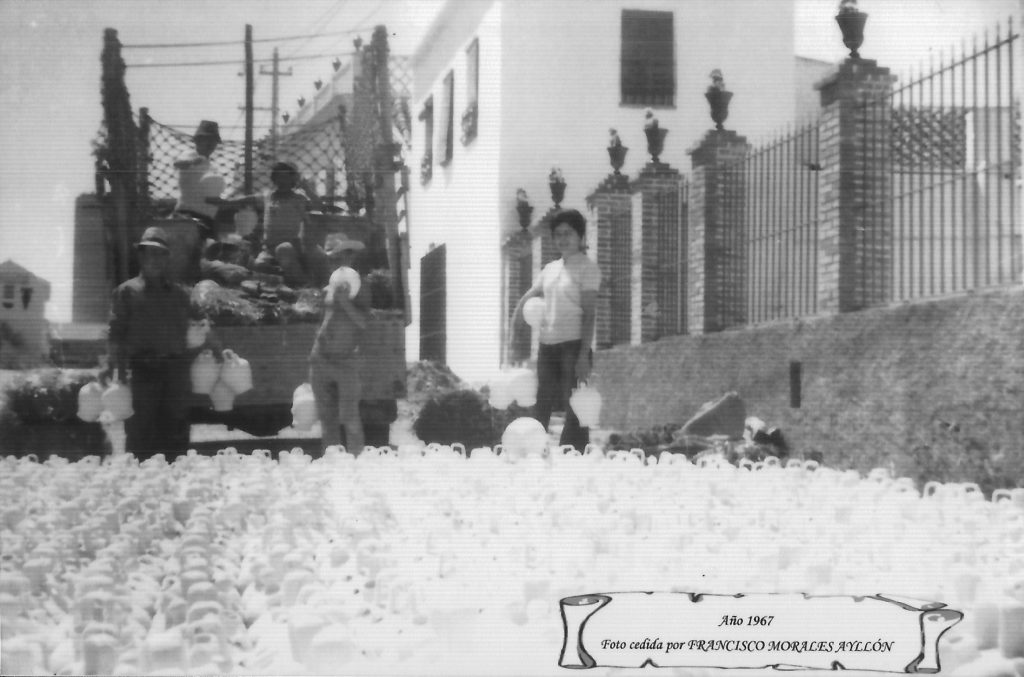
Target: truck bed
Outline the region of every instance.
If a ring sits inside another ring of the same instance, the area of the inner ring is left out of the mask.
[[[216,327],[214,331],[225,348],[229,348],[250,363],[253,377],[253,389],[237,397],[235,407],[291,404],[294,389],[308,380],[308,358],[318,325],[313,323],[281,325]],[[406,393],[405,328],[402,317],[373,317],[369,321],[361,344],[363,401],[401,399]]]

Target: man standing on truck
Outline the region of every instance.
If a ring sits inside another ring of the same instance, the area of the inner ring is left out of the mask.
[[[109,360],[106,377],[116,372],[122,381],[129,369],[134,415],[125,421],[126,449],[142,460],[163,452],[169,461],[187,451],[190,430],[187,418],[187,407],[190,388],[190,362],[186,352],[186,337],[190,316],[190,293],[186,288],[171,281],[168,275],[170,251],[166,234],[160,227],[148,227],[136,247],[140,271],[139,275],[122,283],[113,291],[109,335]]]
[[[364,434],[359,409],[362,390],[360,374],[360,341],[367,324],[369,305],[369,292],[367,286],[361,284],[358,275],[352,267],[356,257],[365,247],[362,242],[342,236],[329,241],[326,252],[330,264],[335,269],[325,290],[323,318],[316,335],[310,357],[310,380],[322,428],[321,452],[330,446],[341,444],[340,425],[345,427],[347,449],[355,453],[363,450]]]
[[[210,157],[221,141],[218,124],[214,121],[202,120],[193,136],[194,150],[187,153],[173,163],[179,174],[179,197],[175,209],[176,214],[193,218],[201,222],[200,241],[216,237],[215,218],[218,210],[217,206],[209,203],[206,198],[218,197],[225,186],[223,179],[214,172]]]

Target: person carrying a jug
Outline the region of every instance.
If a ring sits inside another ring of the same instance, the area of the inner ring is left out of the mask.
[[[309,378],[322,428],[321,451],[330,446],[341,444],[341,426],[345,429],[347,450],[357,453],[363,449],[364,433],[358,405],[362,396],[360,344],[366,326],[370,307],[368,285],[362,285],[358,274],[352,267],[355,258],[365,247],[362,242],[341,236],[328,241],[326,254],[334,270],[326,289],[323,317],[311,349]]]
[[[190,357],[187,353],[186,337],[192,312],[189,290],[168,278],[170,251],[166,233],[160,227],[148,227],[136,247],[139,263],[139,274],[121,284],[113,291],[109,327],[109,360],[104,380],[114,375],[130,384],[134,414],[125,421],[126,450],[143,460],[162,452],[170,460],[185,453],[189,442],[188,401],[190,390]]]

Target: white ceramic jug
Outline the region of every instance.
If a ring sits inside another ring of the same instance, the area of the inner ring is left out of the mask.
[[[198,394],[210,394],[220,376],[221,367],[214,356],[212,351],[207,349],[200,352],[194,360],[190,368],[191,374],[192,392]]]
[[[80,419],[87,422],[93,422],[98,419],[103,410],[103,404],[102,400],[103,388],[98,382],[93,381],[83,385],[79,391],[78,396],[78,410],[77,414]]]
[[[221,379],[237,396],[252,389],[253,385],[251,367],[248,361],[242,358],[229,349],[225,349],[222,354],[224,359],[221,371]]]
[[[101,400],[104,410],[110,413],[112,420],[124,420],[131,417],[134,412],[132,406],[132,396],[129,386],[118,382],[114,382],[102,393]]]
[[[501,443],[505,451],[514,457],[524,457],[530,455],[542,455],[547,445],[547,432],[541,424],[536,419],[529,417],[520,417],[511,422],[503,433]]]
[[[293,418],[292,426],[298,430],[307,431],[311,429],[313,425],[318,419],[316,404],[311,385],[307,383],[303,383],[294,390],[293,397],[293,403],[291,411]]]
[[[536,374],[531,370],[523,368],[519,368],[511,371],[509,375],[509,387],[510,393],[517,404],[524,407],[530,407],[536,404],[536,396],[538,383]]]
[[[537,329],[542,325],[545,313],[545,304],[543,298],[539,297],[533,297],[524,304],[523,311],[523,315],[526,322],[529,326]]]
[[[235,391],[222,379],[217,381],[209,394],[213,407],[214,411],[223,412],[232,410],[235,396]]]
[[[602,400],[600,393],[594,388],[585,384],[572,393],[569,404],[582,426],[586,427],[597,426],[599,422]]]

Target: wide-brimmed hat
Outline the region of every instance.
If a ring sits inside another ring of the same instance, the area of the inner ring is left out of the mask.
[[[193,136],[193,140],[194,140],[200,137],[210,137],[214,139],[219,143],[221,140],[218,123],[214,121],[202,120]]]
[[[346,251],[354,251],[359,252],[365,250],[365,245],[361,241],[348,238],[348,237],[342,234],[329,237],[325,247],[325,251],[328,257],[334,257]]]
[[[170,251],[168,244],[168,236],[162,228],[151,226],[145,230],[140,240],[136,245],[137,249],[144,247],[152,247],[166,251]]]

